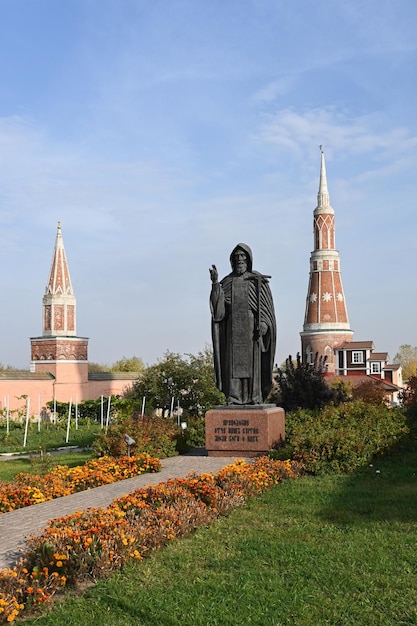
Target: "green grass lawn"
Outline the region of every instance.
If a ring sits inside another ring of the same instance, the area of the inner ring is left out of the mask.
[[[94,621],[95,626],[204,626],[228,625],[359,626],[394,626],[417,624],[417,453],[409,452],[394,459],[386,459],[353,475],[308,477],[280,485],[207,528],[201,529],[188,538],[174,541],[161,551],[85,591],[80,597],[72,596],[51,610],[50,614],[26,622],[40,626],[89,626]]]
[[[76,430],[74,421],[72,421],[69,434],[69,440],[66,444],[67,428],[67,424],[64,420],[56,424],[48,423],[41,423],[39,431],[37,423],[30,423],[27,436],[26,447],[23,447],[25,431],[25,425],[18,423],[11,423],[9,434],[3,419],[0,425],[0,453],[27,452],[38,451],[42,448],[44,450],[49,450],[68,445],[74,446],[87,447],[91,446],[95,439],[100,429],[100,424],[89,420],[85,419],[80,421]]]
[[[51,471],[57,465],[65,465],[72,467],[82,465],[94,456],[92,452],[72,452],[70,453],[53,455],[40,457],[40,455],[25,458],[0,461],[0,481],[7,482],[11,482],[18,473],[22,472],[32,474],[44,474]]]

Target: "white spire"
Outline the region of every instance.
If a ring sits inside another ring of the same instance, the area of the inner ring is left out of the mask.
[[[334,213],[334,211],[330,204],[329,192],[328,192],[326,171],[324,155],[323,147],[321,144],[319,147],[321,151],[321,163],[320,176],[319,189],[317,197],[317,206],[315,210],[315,214],[320,213]]]

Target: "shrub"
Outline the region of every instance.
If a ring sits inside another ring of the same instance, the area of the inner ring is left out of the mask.
[[[179,452],[182,453],[192,448],[205,447],[205,419],[201,417],[193,417],[187,419],[187,428],[179,435],[177,447]]]
[[[136,454],[144,452],[159,458],[164,458],[177,455],[176,444],[177,438],[180,430],[173,419],[155,417],[139,416],[137,417],[123,418],[120,421],[110,425],[106,434],[102,429],[94,444],[94,451],[100,455],[105,455],[116,457],[125,455],[127,450],[127,445],[124,439],[125,433],[135,440],[135,443],[131,450]]]
[[[132,415],[134,404],[131,400],[115,396],[103,398],[103,404],[101,399],[89,400],[84,400],[77,405],[77,411],[79,419],[90,420],[94,422],[100,422],[103,417],[106,421],[108,410],[111,421],[121,416]],[[46,404],[51,414],[55,413],[57,420],[65,423],[68,417],[70,403],[53,401],[46,402]],[[71,413],[73,420],[75,417],[75,405],[71,403]],[[109,400],[110,402],[110,411],[109,408]]]
[[[290,354],[286,360],[284,369],[278,368],[275,380],[278,386],[278,390],[277,395],[280,399],[280,403],[285,411],[293,411],[298,408],[305,409],[315,409],[331,402],[338,400],[336,390],[330,388],[325,382],[326,358],[319,357],[317,352],[313,364],[302,362],[300,354],[297,353],[295,365]]]
[[[368,380],[362,382],[358,385],[352,387],[352,392],[351,392],[353,400],[363,400],[364,402],[376,405],[381,405],[385,403],[386,393],[383,384],[383,380]]]
[[[337,406],[328,406],[316,411],[300,410],[286,414],[286,427],[287,445],[290,444],[293,452],[293,458],[301,463],[307,472],[314,474],[329,472],[352,472],[367,463],[377,454],[387,452],[400,443],[409,432],[406,413],[402,410],[373,405],[362,401],[355,401]],[[277,453],[271,452],[272,456],[279,456],[279,449]]]

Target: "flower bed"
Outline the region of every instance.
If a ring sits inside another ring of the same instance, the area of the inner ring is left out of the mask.
[[[86,580],[95,580],[109,576],[112,571],[119,569],[130,559],[141,559],[152,550],[162,547],[171,539],[183,536],[199,526],[204,525],[225,514],[233,507],[243,504],[246,498],[256,495],[287,478],[298,476],[298,467],[289,461],[276,461],[264,457],[252,463],[237,461],[214,474],[191,475],[183,479],[170,480],[165,483],[137,490],[116,500],[108,508],[93,508],[53,520],[41,535],[28,539],[25,556],[15,568],[0,571],[0,623],[12,622],[17,616],[50,599],[61,588]]]
[[[56,466],[52,472],[42,476],[22,473],[18,475],[13,483],[0,483],[0,513],[9,512],[19,508],[43,502],[66,495],[129,478],[148,472],[158,472],[162,466],[159,460],[145,453],[134,456],[128,456],[117,458],[103,457],[90,461],[83,465],[72,468],[65,466]]]

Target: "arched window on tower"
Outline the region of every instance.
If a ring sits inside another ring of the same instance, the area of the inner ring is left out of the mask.
[[[325,348],[324,354],[326,358],[325,372],[326,370],[327,372],[329,362],[333,362],[334,354],[333,349],[329,346],[327,345]]]
[[[311,345],[310,344],[307,348],[306,353],[306,363],[312,365],[314,361],[314,357],[313,352]]]

